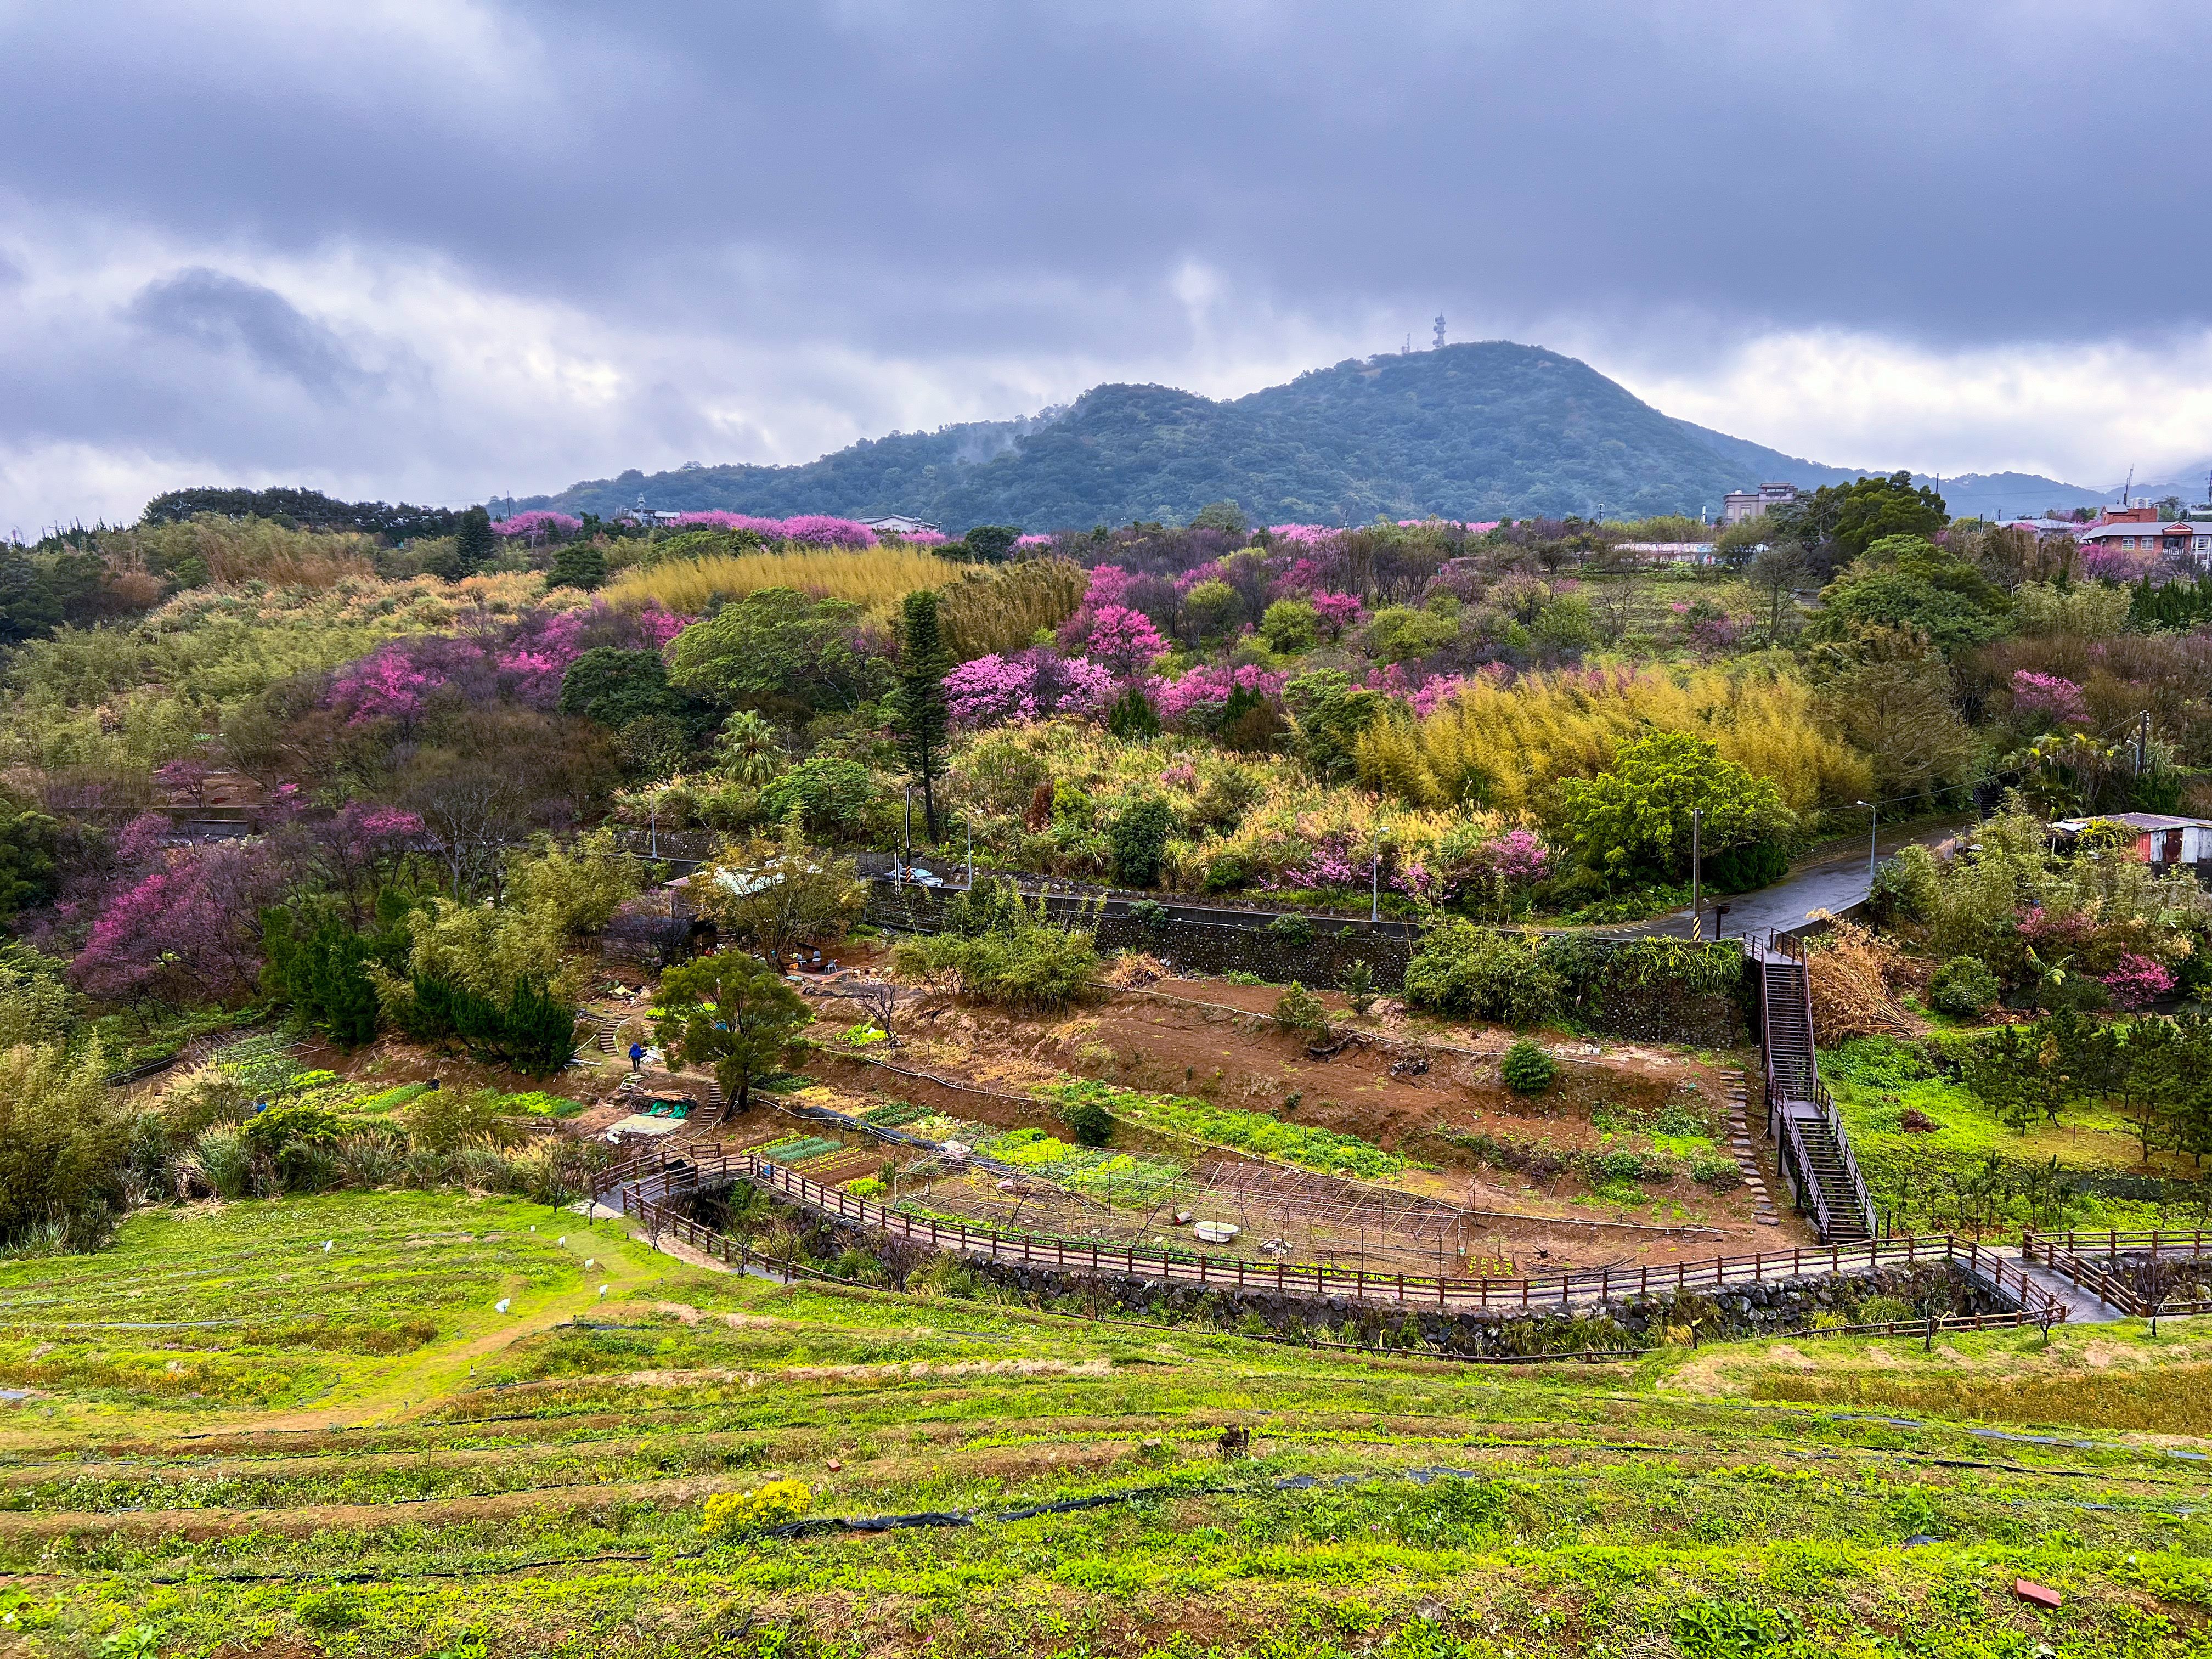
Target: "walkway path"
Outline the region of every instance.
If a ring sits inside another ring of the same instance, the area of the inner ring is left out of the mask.
[[[1727,936],[1765,939],[1771,932],[1788,932],[1803,925],[1816,910],[1839,914],[1864,901],[1869,895],[1869,858],[1863,842],[1856,851],[1802,866],[1770,887],[1727,898],[1729,912],[1723,922]],[[1935,845],[1953,837],[1974,820],[1964,817],[1935,824],[1920,823],[1879,837],[1878,857],[1888,857],[1907,844]],[[1628,936],[1688,938],[1692,915],[1686,909],[1662,918],[1610,931]]]
[[[2009,1264],[2066,1307],[2068,1324],[2112,1322],[2124,1316],[2120,1311],[2065,1275],[2016,1254],[2009,1259]]]

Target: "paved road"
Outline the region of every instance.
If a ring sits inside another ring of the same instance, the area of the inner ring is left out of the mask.
[[[1781,881],[1767,888],[1728,897],[1729,912],[1722,924],[1728,936],[1765,939],[1770,931],[1784,932],[1803,924],[1816,909],[1839,914],[1866,899],[1869,890],[1868,856],[1863,843],[1859,850],[1798,867]],[[1917,842],[1932,845],[1950,838],[1974,820],[1968,817],[1946,820],[1938,825],[1918,824],[1879,837],[1879,856],[1887,857],[1905,845]],[[1692,923],[1687,910],[1620,931],[1638,936],[1688,938]],[[1711,928],[1711,904],[1707,905],[1707,928]]]

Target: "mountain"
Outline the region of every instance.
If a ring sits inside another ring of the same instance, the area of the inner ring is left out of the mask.
[[[933,520],[956,533],[981,522],[1048,530],[1146,520],[1185,521],[1208,501],[1236,500],[1255,522],[1349,522],[1435,515],[1475,521],[1513,515],[1717,514],[1727,491],[1781,479],[1810,487],[1860,477],[1860,470],[1823,465],[1666,416],[1580,362],[1533,346],[1492,341],[1340,362],[1236,399],[1217,400],[1164,386],[1112,384],[1094,387],[1066,410],[1019,421],[974,422],[863,441],[806,465],[692,466],[649,476],[635,471],[502,505],[610,514],[640,503],[658,510],[722,509],[775,516],[820,512],[865,518],[898,513]],[[2007,505],[2027,512],[2096,496],[2069,485],[2002,474]]]

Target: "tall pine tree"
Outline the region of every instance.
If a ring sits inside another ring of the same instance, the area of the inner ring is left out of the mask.
[[[924,589],[906,596],[903,607],[895,726],[910,775],[921,791],[928,841],[933,844],[940,838],[933,784],[945,773],[950,717],[943,680],[953,665],[940,628],[938,592]]]
[[[470,507],[462,515],[456,527],[453,562],[457,579],[476,574],[495,555],[495,540],[487,510],[481,506]]]

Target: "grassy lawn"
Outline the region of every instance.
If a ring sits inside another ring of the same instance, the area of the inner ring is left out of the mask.
[[[2166,1655],[2212,1650],[2205,1466],[2176,1455],[2206,1431],[2212,1335],[2173,1321],[2154,1343],[2134,1325],[1911,1342],[1801,1340],[1657,1353],[1629,1365],[1506,1372],[1413,1359],[1337,1357],[1215,1334],[1111,1327],[999,1306],[708,1273],[560,1211],[445,1194],[366,1194],[139,1217],[103,1255],[0,1264],[6,1386],[32,1392],[0,1419],[0,1652],[398,1655]],[[775,1477],[805,1481],[817,1516],[971,1511],[973,1525],[720,1542],[700,1535],[704,1499]],[[2064,1607],[2040,1612],[2011,1594],[2022,1575],[2062,1589]],[[1006,1520],[1007,1509],[1120,1493],[1106,1506]],[[1252,1456],[1225,1462],[1216,1442],[1227,1425],[1251,1430]],[[2043,1438],[1992,1441],[1971,1431],[1994,1421]]]
[[[2189,1159],[2158,1152],[2146,1170],[2132,1122],[2112,1110],[2069,1108],[2057,1124],[2039,1121],[2023,1134],[2007,1127],[1962,1086],[1940,1079],[1910,1047],[1875,1037],[1856,1040],[1820,1055],[1820,1074],[1834,1094],[1871,1196],[1899,1229],[1972,1231],[1978,1228],[2138,1228],[2206,1225],[2202,1202],[2172,1182],[2195,1178]],[[1905,1127],[1923,1119],[1928,1128]]]

